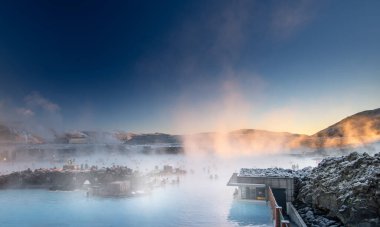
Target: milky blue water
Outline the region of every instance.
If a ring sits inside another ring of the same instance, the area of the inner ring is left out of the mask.
[[[16,190],[0,190],[0,226],[166,226],[271,226],[270,210],[265,202],[258,203],[233,201],[232,194],[234,188],[227,187],[225,180],[211,180],[206,177],[188,176],[181,179],[180,185],[169,185],[163,188],[155,189],[151,195],[132,198],[110,198],[86,197],[84,191],[64,192],[38,189]]]
[[[169,185],[163,188],[155,189],[150,196],[135,198],[100,198],[94,197],[86,198],[85,191],[63,192],[55,192],[44,190],[0,190],[0,226],[77,226],[159,226],[167,227],[176,226],[272,226],[270,210],[265,202],[257,203],[252,202],[234,201],[232,196],[235,188],[226,186],[231,174],[243,167],[265,168],[274,166],[286,168],[291,168],[292,164],[297,163],[302,168],[306,166],[316,166],[316,161],[312,159],[307,159],[290,156],[259,156],[236,158],[196,157],[174,156],[170,155],[150,156],[100,156],[96,158],[81,160],[77,159],[77,163],[88,163],[92,165],[109,166],[115,164],[128,166],[139,171],[146,172],[157,166],[161,167],[166,164],[177,166],[190,170],[195,170],[193,174],[188,174],[181,178],[180,185]],[[0,174],[4,174],[25,169],[49,168],[60,163],[33,162],[17,163],[0,163]],[[210,173],[219,175],[218,180],[208,178]]]

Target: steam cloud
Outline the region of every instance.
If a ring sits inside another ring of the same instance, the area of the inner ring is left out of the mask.
[[[248,73],[237,69],[237,65],[242,53],[242,48],[250,38],[257,19],[255,13],[256,1],[239,1],[239,3],[222,5],[216,12],[206,12],[207,18],[206,20],[185,23],[182,30],[178,32],[174,46],[178,49],[188,46],[193,46],[198,41],[197,37],[202,37],[205,30],[211,40],[212,45],[205,47],[202,54],[186,49],[186,58],[179,61],[174,70],[181,77],[190,77],[194,75],[201,75],[207,78],[222,78],[211,85],[205,80],[199,79],[196,84],[188,90],[183,89],[174,113],[175,124],[179,132],[193,132],[206,131],[211,133],[192,134],[184,136],[183,140],[186,152],[192,154],[213,151],[223,156],[236,155],[248,155],[281,153],[290,149],[299,149],[342,146],[362,144],[369,141],[374,141],[378,138],[373,131],[371,123],[365,123],[364,129],[352,128],[349,123],[342,128],[342,140],[325,136],[313,136],[284,133],[274,133],[261,130],[249,131],[233,131],[237,129],[258,128],[254,123],[255,113],[255,105],[264,96],[262,92],[266,85],[262,78],[255,72]],[[275,38],[286,39],[311,22],[319,6],[310,1],[302,1],[293,4],[283,3],[275,5],[271,12],[271,22],[269,26]],[[292,114],[292,107],[270,111],[261,120],[260,128],[278,128],[272,126],[289,126],[297,120]],[[204,62],[211,62],[217,64],[220,70],[216,76],[209,73],[204,66]],[[210,95],[198,102],[194,103],[195,92],[205,93],[204,90],[208,90]],[[163,57],[171,59],[170,51],[165,53]]]
[[[205,12],[206,18],[198,22],[188,22],[183,26],[184,30],[179,31],[175,46],[194,46],[197,37],[203,37],[203,31],[207,31],[207,35],[211,38],[211,45],[204,50],[206,54],[189,51],[185,60],[179,63],[175,70],[181,76],[203,75],[212,79],[216,76],[208,73],[204,66],[203,62],[213,62],[219,66],[220,70],[216,77],[223,79],[219,81],[215,81],[215,85],[210,85],[201,80],[196,84],[208,84],[200,88],[199,86],[189,91],[185,90],[179,100],[179,104],[175,108],[175,123],[179,131],[188,132],[211,131],[212,133],[193,134],[184,136],[184,144],[186,152],[192,154],[213,151],[223,156],[236,155],[246,155],[281,152],[289,147],[289,133],[272,133],[264,131],[243,131],[230,133],[234,130],[250,127],[254,127],[253,123],[255,102],[259,102],[263,95],[262,90],[265,83],[259,75],[253,72],[248,73],[238,70],[236,66],[241,56],[242,48],[248,41],[252,35],[252,31],[258,18],[256,14],[257,3],[253,1],[239,1],[232,4],[223,4],[214,12]],[[271,12],[273,21],[269,26],[278,33],[293,32],[312,19],[306,17],[310,8],[308,4],[303,4],[295,9],[284,4],[279,7],[275,7]],[[194,90],[209,90],[210,96],[196,104],[192,103],[195,95]],[[287,18],[286,22],[278,21],[278,17]],[[197,106],[191,109],[187,106]],[[187,37],[193,37],[190,41]],[[247,97],[255,97],[248,100]],[[275,117],[272,113],[271,118]]]
[[[43,108],[45,110],[52,112],[56,112],[60,110],[60,108],[58,104],[54,103],[42,96],[37,92],[32,92],[32,93],[26,96],[25,98],[25,102],[30,106],[35,106]]]
[[[19,103],[8,99],[3,99],[0,103],[0,123],[18,131],[23,131],[23,134],[34,134],[42,137],[48,139],[53,138],[52,131],[59,132],[64,130],[62,118],[59,105],[46,98],[36,91],[26,95],[21,104],[21,106],[15,103]]]

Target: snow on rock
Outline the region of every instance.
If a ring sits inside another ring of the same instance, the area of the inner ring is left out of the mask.
[[[346,226],[380,226],[380,152],[372,156],[365,153],[361,154],[354,152],[346,156],[326,158],[315,168],[311,171],[309,176],[299,181],[299,190],[297,199],[307,205],[314,208],[314,210],[318,210],[326,212],[328,216],[337,218]]]
[[[311,167],[308,167],[301,170],[295,170],[279,168],[256,169],[244,168],[243,167],[240,171],[239,176],[244,176],[273,177],[293,177],[302,178],[306,176],[310,173],[312,169]]]

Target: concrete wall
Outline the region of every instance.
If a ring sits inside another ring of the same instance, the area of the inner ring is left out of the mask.
[[[302,227],[307,227],[307,226],[301,217],[298,212],[292,204],[291,202],[287,202],[287,213],[289,216],[292,222],[296,224],[297,226]]]
[[[269,186],[272,188],[281,188],[286,189],[286,201],[291,203],[294,199],[294,179],[292,178],[271,177],[244,177],[238,176],[237,178],[237,182],[239,183],[254,184],[266,184],[264,185]]]

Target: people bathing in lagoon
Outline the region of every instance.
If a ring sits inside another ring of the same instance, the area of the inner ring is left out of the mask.
[[[216,174],[213,175],[212,173],[209,177],[211,180],[216,179],[214,180],[218,179],[218,175]]]

